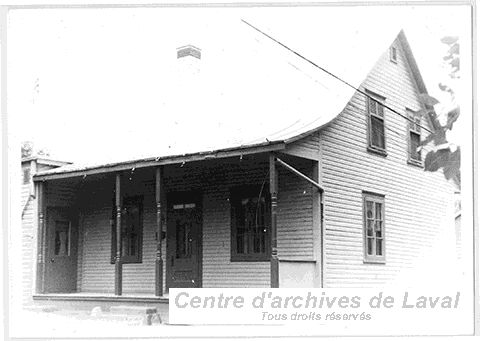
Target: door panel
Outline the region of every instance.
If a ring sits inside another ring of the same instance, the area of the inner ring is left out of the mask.
[[[174,287],[201,287],[201,253],[202,221],[199,195],[192,193],[179,193],[169,195],[168,199],[167,226],[167,288]]]
[[[47,238],[46,242],[47,250],[45,264],[46,268],[45,279],[45,291],[48,293],[67,293],[76,291],[77,271],[77,264],[78,230],[76,218],[69,212],[68,208],[47,208]]]

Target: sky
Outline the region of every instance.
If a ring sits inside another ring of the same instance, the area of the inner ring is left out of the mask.
[[[128,146],[127,140],[151,144],[158,143],[155,126],[149,118],[157,116],[162,94],[168,93],[169,89],[163,88],[162,55],[174,52],[172,47],[195,43],[203,48],[202,52],[208,58],[209,46],[222,50],[217,42],[221,41],[234,45],[243,43],[235,34],[235,27],[245,19],[314,61],[321,63],[323,57],[331,50],[348,50],[341,37],[357,31],[371,30],[373,42],[380,42],[403,27],[430,94],[442,101],[438,109],[448,106],[449,98],[438,89],[438,83],[448,80],[448,72],[442,59],[446,52],[446,46],[439,41],[443,36],[460,36],[461,65],[467,64],[470,58],[469,47],[470,15],[468,6],[422,6],[294,7],[286,8],[203,8],[197,9],[175,8],[83,9],[26,9],[10,11],[8,19],[8,92],[9,132],[14,143],[27,140],[34,142],[36,148],[43,148],[49,151],[52,158],[78,162],[98,162],[114,155],[121,155]],[[202,122],[202,114],[188,109],[184,116],[165,115],[154,124],[189,124],[193,132]],[[451,139],[459,145],[463,143],[465,123],[461,119]],[[468,78],[464,74],[459,84],[455,84],[461,100],[469,100],[464,90]],[[354,72],[346,67],[343,77],[355,79]],[[241,119],[241,115],[229,119],[231,128]],[[212,131],[226,128],[211,126]],[[165,131],[165,139],[174,139]],[[210,132],[204,131],[206,139]]]

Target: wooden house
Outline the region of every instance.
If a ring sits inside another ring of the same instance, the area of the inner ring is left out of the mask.
[[[218,143],[206,150],[201,143],[212,134],[220,134],[219,141],[226,140],[219,125],[182,145],[189,147],[181,152],[171,151],[160,143],[152,145],[162,151],[145,157],[140,147],[137,158],[87,165],[44,163],[49,169],[44,169],[36,158],[22,162],[24,168],[37,163],[36,171],[32,172],[34,192],[27,192],[32,183],[25,181],[23,194],[34,195],[24,202],[22,259],[24,266],[24,302],[52,300],[83,302],[163,302],[171,287],[372,287],[395,283],[453,224],[453,217],[448,214],[453,206],[453,189],[441,173],[424,172],[423,164],[424,151],[417,151],[418,143],[431,127],[428,118],[414,116],[422,106],[419,96],[426,88],[403,31],[374,46],[358,44],[350,56],[336,55],[334,46],[325,52],[327,59],[317,61],[318,68],[247,27],[259,39],[264,39],[255,52],[239,48],[217,63],[212,62],[209,50],[192,45],[180,46],[176,51],[172,72],[180,72],[181,90],[191,87],[197,90],[196,101],[178,100],[171,108],[173,113],[185,111],[207,115],[210,108],[218,113],[225,104],[236,110],[236,120],[243,110],[254,111],[257,120],[248,126],[255,131],[256,138],[247,130],[231,133],[228,146]],[[233,78],[222,66],[235,64],[240,78],[229,83],[216,82],[208,73],[186,82],[184,73],[202,74],[204,58],[209,68],[221,68],[215,76]],[[270,45],[277,52],[264,58],[261,68],[273,70],[268,76],[243,68],[244,60],[260,61],[263,46]],[[285,93],[273,93],[265,87],[288,77],[288,82],[282,83]],[[261,117],[268,108],[279,113],[264,124]],[[352,61],[335,66],[328,61],[348,58]],[[219,116],[215,119],[229,121],[233,116]],[[217,91],[204,90],[213,84]],[[288,96],[294,98],[285,105]]]

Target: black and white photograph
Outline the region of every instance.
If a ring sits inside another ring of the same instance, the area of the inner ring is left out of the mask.
[[[104,4],[22,1],[1,6],[2,184],[4,266],[3,303],[5,339],[136,338],[371,336],[468,336],[480,333],[478,282],[478,188],[476,92],[476,2],[440,2],[276,3],[113,3]]]

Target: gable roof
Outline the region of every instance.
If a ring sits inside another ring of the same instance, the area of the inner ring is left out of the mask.
[[[322,128],[340,114],[353,95],[355,90],[266,38],[243,23],[228,23],[228,36],[211,30],[189,42],[172,40],[164,42],[162,58],[157,64],[158,72],[163,75],[158,84],[155,114],[139,112],[132,115],[132,130],[121,133],[119,141],[122,155],[104,159],[92,163],[68,165],[39,173],[35,178],[52,178],[60,174],[71,176],[83,172],[94,173],[102,169],[109,171],[167,163],[171,163],[283,149],[286,145]],[[380,32],[371,24],[360,30],[355,27],[345,29],[337,34],[319,34],[317,54],[306,49],[305,55],[323,68],[358,88],[373,67],[380,56],[397,37],[402,42],[415,79],[421,91],[426,89],[404,34],[395,27],[386,27]],[[197,46],[203,51],[200,59],[187,56],[176,60],[176,49],[187,44]],[[283,42],[295,49],[295,42],[287,39]],[[137,129],[143,130],[140,138]],[[209,36],[209,40],[197,38]]]

